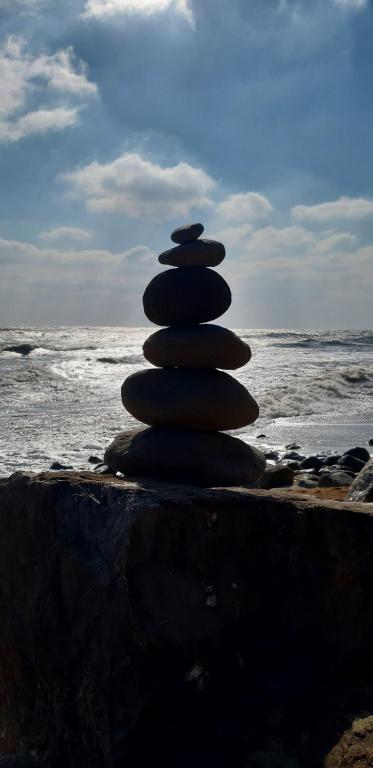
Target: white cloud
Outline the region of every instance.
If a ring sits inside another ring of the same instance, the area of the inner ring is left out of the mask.
[[[44,103],[53,95],[68,97],[83,97],[97,93],[97,86],[88,80],[87,65],[76,57],[71,47],[58,51],[52,55],[43,54],[36,56],[28,51],[24,39],[9,36],[0,48],[0,141],[17,141],[28,135],[42,134],[51,131],[61,130],[77,124],[79,107],[68,103],[52,105]],[[30,99],[41,102],[37,109],[28,107]]]
[[[132,218],[152,218],[160,220],[171,219],[178,216],[187,216],[193,208],[209,207],[213,205],[207,195],[214,186],[214,181],[202,170],[183,162],[171,167],[164,167],[143,158],[139,153],[125,153],[111,163],[105,164],[94,162],[83,168],[62,174],[60,178],[70,185],[71,196],[83,200],[88,209],[99,212],[116,212],[123,213]]]
[[[0,121],[0,141],[15,142],[27,136],[36,135],[59,131],[65,128],[75,126],[78,121],[78,108],[69,109],[63,108],[57,108],[52,110],[42,109],[28,113],[16,120],[10,122]]]
[[[297,219],[325,222],[335,219],[343,219],[356,220],[373,215],[373,201],[362,198],[358,198],[340,197],[338,200],[309,206],[299,205],[292,208],[292,215]]]
[[[247,247],[251,253],[258,255],[259,257],[270,254],[281,253],[288,257],[289,251],[298,252],[302,249],[312,246],[315,242],[315,236],[303,228],[291,226],[292,227],[277,228],[268,226],[262,229],[255,230],[247,243]]]
[[[347,232],[335,232],[329,230],[317,233],[308,230],[298,226],[291,226],[280,228],[269,226],[254,230],[250,225],[238,225],[240,226],[227,228],[218,233],[218,238],[224,242],[228,250],[234,253],[245,262],[251,265],[258,263],[267,266],[272,263],[278,263],[278,259],[285,259],[294,265],[294,259],[302,260],[305,255],[325,259],[327,255],[338,252],[343,253],[356,247],[358,240],[357,236]]]
[[[92,237],[93,233],[85,229],[81,228],[63,226],[50,230],[45,230],[41,232],[39,236],[41,240],[47,241],[70,240],[80,241],[82,242],[88,240]]]
[[[329,236],[326,232],[314,247],[315,253],[326,253],[341,249],[344,250],[356,245],[358,241],[358,237],[350,233],[331,233]]]
[[[139,14],[148,15],[165,11],[172,9],[177,13],[185,17],[188,22],[193,26],[193,15],[189,5],[189,0],[86,0],[83,15],[86,18],[92,18],[103,19],[126,14]]]
[[[41,280],[48,280],[58,282],[62,273],[67,280],[71,276],[75,281],[80,274],[82,280],[89,274],[90,278],[97,279],[98,284],[103,278],[103,272],[109,281],[113,278],[113,286],[119,274],[125,279],[127,273],[142,275],[148,268],[153,269],[156,261],[155,255],[147,246],[141,245],[135,247],[121,253],[114,253],[110,251],[101,249],[67,249],[47,246],[42,248],[31,243],[19,241],[0,239],[0,264],[2,270],[8,270],[20,280],[36,284]],[[97,271],[92,275],[92,266]]]
[[[230,221],[235,221],[256,220],[268,216],[273,210],[272,206],[267,198],[260,194],[255,192],[248,192],[231,195],[224,201],[218,204],[216,207],[217,214]]]

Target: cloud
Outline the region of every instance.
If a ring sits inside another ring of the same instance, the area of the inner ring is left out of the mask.
[[[232,221],[256,220],[267,216],[272,212],[273,208],[267,198],[260,194],[255,192],[248,192],[231,195],[224,201],[220,203],[216,206],[216,213],[226,219]]]
[[[185,18],[193,26],[193,15],[189,5],[189,0],[86,0],[85,7],[82,15],[86,18],[104,19],[119,15],[132,14],[137,14],[150,15],[156,13],[163,12],[172,9]]]
[[[78,108],[69,109],[61,108],[57,108],[52,110],[42,109],[28,113],[17,120],[10,122],[4,122],[0,121],[0,141],[16,142],[27,136],[40,135],[47,133],[59,131],[77,124],[78,120]]]
[[[97,86],[88,80],[87,65],[75,56],[72,47],[60,50],[52,55],[43,54],[36,56],[29,52],[24,38],[9,36],[0,48],[0,141],[15,142],[27,136],[60,130],[77,124],[78,120],[79,107],[67,103],[54,105],[46,104],[52,96],[77,97],[84,97],[97,94]],[[37,109],[30,108],[29,102],[42,101]]]
[[[29,321],[43,324],[53,322],[83,323],[90,322],[103,325],[113,322],[117,325],[128,323],[144,326],[145,320],[142,309],[141,296],[146,285],[154,274],[156,255],[146,246],[140,245],[117,254],[105,249],[68,249],[48,246],[42,248],[27,242],[13,241],[0,238],[0,266],[2,278],[0,282],[0,305],[3,321],[12,323]]]
[[[144,158],[139,153],[125,153],[111,163],[105,164],[94,162],[83,168],[61,174],[60,178],[70,185],[70,196],[83,200],[89,210],[100,212],[112,212],[123,213],[132,218],[151,218],[161,220],[171,219],[178,216],[188,216],[192,209],[213,206],[207,194],[216,186],[212,178],[201,169],[183,162],[171,167],[164,167]]]
[[[247,243],[248,250],[260,258],[265,255],[280,253],[288,256],[290,251],[296,254],[301,250],[309,247],[313,245],[315,241],[315,236],[303,228],[291,226],[291,227],[278,228],[271,226],[254,231]]]
[[[42,248],[31,243],[0,238],[0,263],[2,270],[8,270],[3,274],[12,273],[22,282],[26,282],[37,286],[39,281],[59,282],[62,272],[66,280],[71,277],[76,281],[78,274],[83,281],[88,275],[99,283],[103,278],[103,273],[108,281],[113,280],[113,289],[119,274],[125,279],[128,274],[137,274],[141,275],[148,269],[154,269],[155,255],[147,246],[140,245],[120,253],[114,253],[108,250],[100,249],[70,249],[51,247]],[[92,266],[97,270],[92,276]]]
[[[93,233],[85,229],[81,228],[63,226],[50,230],[45,230],[40,233],[39,238],[46,241],[55,241],[69,239],[67,240],[84,241],[88,240],[92,237]]]
[[[297,219],[324,222],[336,219],[341,219],[356,220],[373,215],[373,201],[367,199],[361,198],[340,197],[338,200],[310,206],[299,205],[292,208],[292,216]]]
[[[227,228],[221,231],[217,235],[233,253],[246,262],[249,256],[251,265],[258,261],[267,267],[272,261],[272,257],[277,264],[279,257],[289,259],[294,266],[294,259],[300,259],[306,255],[322,256],[337,251],[343,253],[355,246],[358,242],[357,236],[348,232],[336,232],[328,230],[316,233],[299,226],[276,227],[268,226],[254,230],[250,225],[242,224],[238,226]]]

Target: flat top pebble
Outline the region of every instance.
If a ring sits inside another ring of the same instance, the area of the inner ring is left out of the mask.
[[[173,231],[171,235],[171,240],[176,243],[182,244],[196,240],[203,233],[204,229],[203,225],[199,223],[194,223],[196,224],[185,225],[178,228]]]

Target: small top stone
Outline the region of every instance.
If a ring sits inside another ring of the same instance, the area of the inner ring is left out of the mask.
[[[185,225],[178,228],[173,231],[171,235],[171,240],[178,244],[182,244],[194,241],[200,237],[204,230],[203,224],[198,223],[194,223],[196,224]]]

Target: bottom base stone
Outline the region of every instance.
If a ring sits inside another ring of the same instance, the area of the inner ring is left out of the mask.
[[[142,428],[135,430],[120,432],[105,452],[104,461],[112,470],[119,471],[130,477],[149,477],[175,483],[190,484],[202,487],[237,486],[255,482],[264,473],[266,461],[263,455],[256,449],[236,438],[222,433],[160,428]]]

